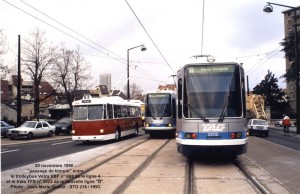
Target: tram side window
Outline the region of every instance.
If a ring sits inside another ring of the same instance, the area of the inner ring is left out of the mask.
[[[177,106],[178,110],[177,109],[178,114],[178,118],[181,119],[182,117],[182,79],[179,79],[178,82],[178,93],[177,91],[178,97],[178,102]]]
[[[122,113],[121,117],[127,117],[128,113],[127,107],[125,106],[121,106],[121,115]]]
[[[129,107],[129,115],[127,116],[131,117],[134,117],[135,113],[135,107]]]
[[[121,106],[119,105],[114,105],[114,118],[121,118],[122,117]]]
[[[113,117],[113,112],[112,105],[111,104],[107,104],[107,111],[108,119],[112,119]]]

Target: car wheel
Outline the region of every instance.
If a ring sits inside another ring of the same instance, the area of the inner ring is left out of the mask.
[[[50,131],[48,133],[48,137],[52,137],[53,133],[54,132]]]
[[[33,138],[33,134],[32,133],[28,133],[27,138],[29,140],[31,140]]]

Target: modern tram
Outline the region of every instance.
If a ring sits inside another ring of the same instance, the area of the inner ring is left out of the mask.
[[[155,91],[146,93],[145,98],[145,128],[144,126],[145,133],[150,135],[151,137],[159,135],[164,133],[167,134],[175,136],[176,124],[176,94],[174,91],[168,90],[158,90],[160,91]]]
[[[125,100],[119,97],[114,97],[92,98],[90,96],[86,96],[82,99],[73,102],[73,120],[72,141],[99,141],[115,139],[115,140],[119,140],[121,137],[129,135],[134,134],[138,135],[139,130],[143,127],[142,123],[141,112],[141,104]]]
[[[231,63],[199,63],[187,64],[180,68],[177,74],[177,110],[176,135],[177,151],[185,155],[210,154],[224,154],[237,155],[245,153],[247,150],[248,137],[246,127],[246,108],[244,70],[240,64]]]

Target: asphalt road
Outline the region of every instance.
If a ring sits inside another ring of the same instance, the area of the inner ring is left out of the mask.
[[[19,167],[21,166],[38,162],[78,152],[83,151],[111,143],[113,141],[101,142],[97,142],[86,144],[79,142],[72,142],[71,137],[67,137],[63,139],[55,139],[51,138],[47,138],[43,139],[35,139],[30,141],[26,140],[25,141],[21,140],[18,143],[18,140],[10,140],[5,139],[2,141],[14,141],[15,144],[5,145],[1,145],[1,171]]]
[[[269,137],[266,138],[262,137],[266,140],[291,149],[295,150],[300,151],[300,135],[295,133],[294,131],[289,135],[285,135],[283,132],[283,128],[281,127],[270,127],[269,130]]]

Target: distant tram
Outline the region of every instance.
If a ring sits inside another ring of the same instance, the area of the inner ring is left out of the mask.
[[[244,70],[238,63],[196,63],[194,64],[187,64],[180,69],[177,74],[177,98],[178,102],[177,111],[177,131],[176,135],[177,151],[186,155],[213,153],[225,153],[233,155],[244,154],[247,150],[247,144],[248,140],[246,126],[246,108],[245,93]]]
[[[139,129],[143,128],[142,127],[141,110],[141,104],[132,102],[124,100],[119,97],[112,97],[94,98],[88,97],[81,100],[75,101],[73,103],[73,121],[72,140],[77,141],[98,141],[109,140],[113,139],[118,140],[122,137],[127,135],[134,134],[138,135]]]
[[[159,133],[164,133],[172,135],[172,134],[175,135],[176,125],[176,94],[174,91],[166,90],[161,90],[163,91],[158,91],[148,92],[145,96],[145,127],[144,129],[146,134],[150,134],[150,136],[155,136],[161,134]]]

